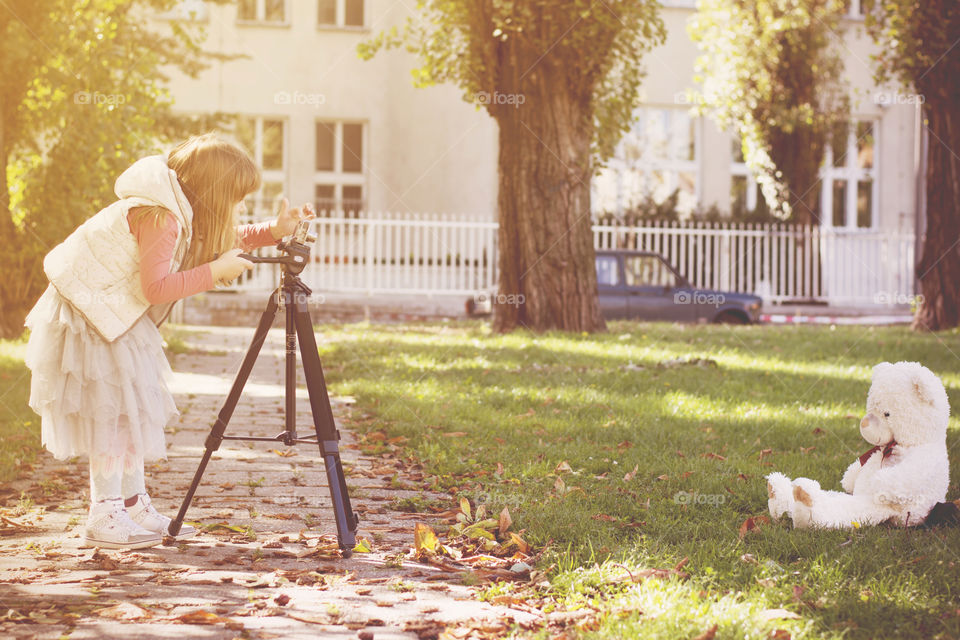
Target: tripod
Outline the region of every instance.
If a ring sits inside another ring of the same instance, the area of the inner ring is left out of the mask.
[[[281,442],[288,446],[299,443],[318,444],[324,462],[333,505],[339,544],[345,558],[350,556],[355,545],[358,517],[352,510],[339,453],[339,433],[336,428],[315,339],[312,322],[306,302],[312,291],[300,280],[299,275],[309,259],[310,249],[303,241],[304,235],[300,234],[297,238],[278,244],[278,249],[287,254],[279,257],[258,257],[244,254],[240,256],[253,262],[281,264],[282,269],[279,287],[272,293],[229,393],[205,442],[206,449],[178,513],[167,530],[173,537],[180,531],[185,515],[212,454],[219,448],[223,440]],[[223,435],[279,308],[285,312],[286,328],[285,353],[285,430],[274,437],[236,436]],[[296,429],[296,352],[298,339],[314,425],[315,434],[298,436]]]

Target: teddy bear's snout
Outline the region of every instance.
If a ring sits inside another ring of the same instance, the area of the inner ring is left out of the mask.
[[[883,445],[894,439],[891,431],[876,414],[869,412],[862,418],[860,425],[860,432],[864,439],[875,445]]]

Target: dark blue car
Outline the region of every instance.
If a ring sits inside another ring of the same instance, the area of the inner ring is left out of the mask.
[[[741,324],[758,322],[762,301],[760,297],[749,294],[695,288],[668,262],[659,253],[625,250],[599,250],[596,254],[596,263],[600,309],[606,319],[625,319],[661,321],[734,323]]]

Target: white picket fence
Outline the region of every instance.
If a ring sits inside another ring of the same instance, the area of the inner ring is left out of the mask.
[[[593,226],[595,249],[621,248],[653,251],[664,255],[695,287],[760,294],[769,303],[814,302],[837,305],[886,306],[909,304],[914,294],[915,237],[911,234],[864,230],[844,230],[798,225],[760,225],[725,223],[658,223],[642,226],[600,225]],[[435,216],[382,215],[374,217],[319,217],[311,227],[316,237],[311,264],[303,271],[303,280],[319,291],[369,294],[396,293],[427,295],[470,295],[495,289],[497,281],[497,222]],[[264,291],[277,285],[277,268],[262,264],[236,285],[238,290]],[[270,256],[275,249],[263,249],[259,251]]]

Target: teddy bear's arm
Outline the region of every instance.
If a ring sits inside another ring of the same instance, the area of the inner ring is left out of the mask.
[[[859,459],[855,459],[847,468],[842,478],[841,483],[842,488],[849,494],[853,493],[856,480],[862,467],[860,463]]]

